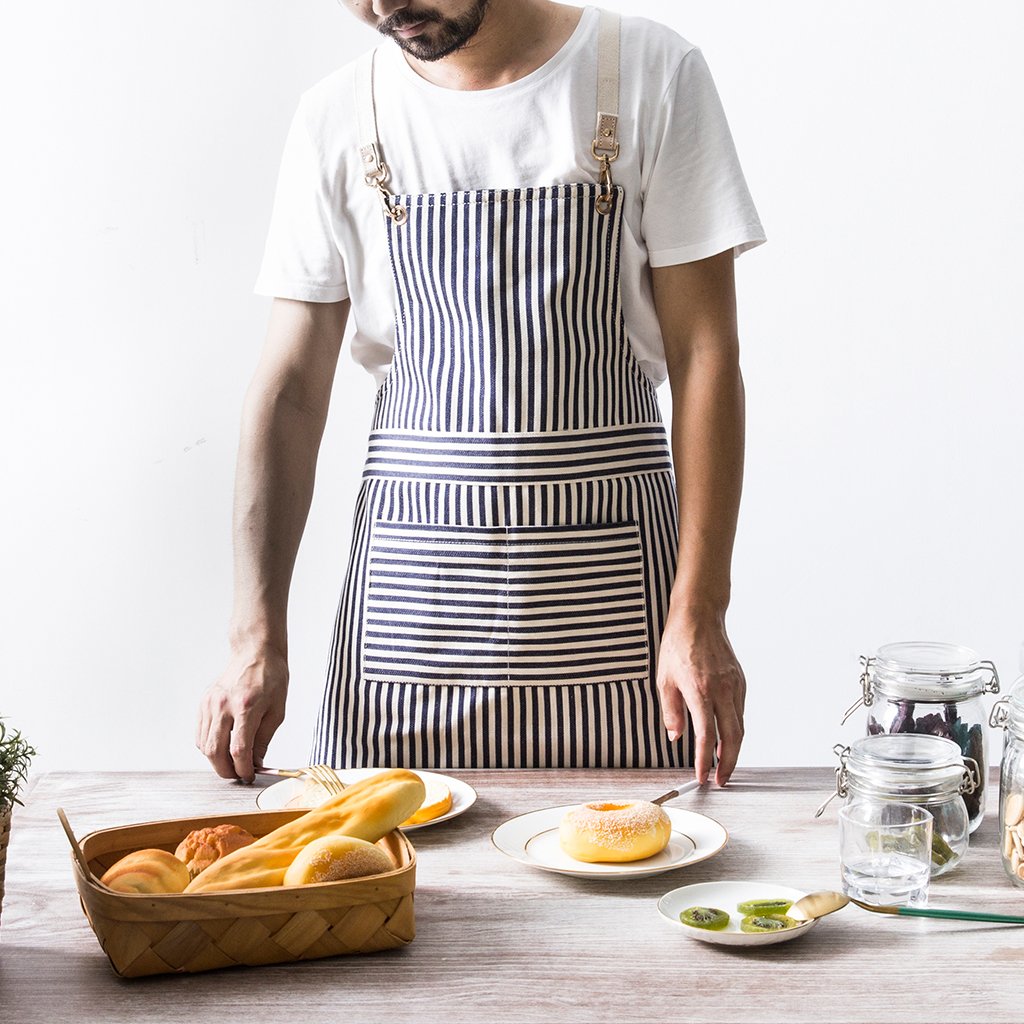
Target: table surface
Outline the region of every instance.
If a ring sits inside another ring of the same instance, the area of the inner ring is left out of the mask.
[[[73,882],[70,853],[54,810],[63,806],[77,834],[131,822],[253,809],[256,791],[205,773],[48,773],[35,778],[14,816],[0,932],[0,1020],[178,1022],[251,1018],[284,1022],[334,1019],[465,1022],[499,1021],[738,1021],[1018,1022],[1023,1019],[1017,974],[1024,955],[1024,929],[1003,925],[886,917],[848,907],[796,941],[758,949],[726,949],[697,942],[658,914],[655,903],[667,891],[687,883],[741,878],[773,881],[804,889],[839,888],[835,803],[816,821],[812,813],[834,783],[831,769],[741,769],[727,790],[703,789],[672,802],[719,819],[731,833],[728,847],[710,860],[653,877],[614,881],[578,879],[535,870],[504,857],[490,842],[490,833],[502,820],[533,809],[599,798],[651,798],[681,781],[673,772],[611,770],[459,771],[480,794],[477,803],[463,816],[410,834],[418,854],[415,941],[398,951],[289,964],[127,980],[116,977],[82,913]],[[1012,887],[999,864],[995,777],[988,786],[988,813],[962,865],[932,884],[930,906],[1024,914],[1024,891]]]

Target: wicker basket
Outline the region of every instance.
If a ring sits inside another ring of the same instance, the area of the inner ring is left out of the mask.
[[[0,814],[0,916],[2,911],[5,883],[5,871],[8,843],[9,841],[13,807],[9,804]]]
[[[386,874],[310,885],[189,894],[145,895],[116,893],[87,878],[72,857],[75,880],[87,918],[118,976],[132,977],[165,973],[190,973],[231,966],[267,964],[384,950],[405,945],[414,938],[413,894],[415,883],[415,852],[403,833],[395,830],[379,842],[397,868]],[[194,829],[224,823],[239,824],[258,838],[305,813],[303,809],[156,821],[93,832],[80,841],[87,863],[97,878],[126,853],[143,848],[160,848],[173,852],[182,838]]]

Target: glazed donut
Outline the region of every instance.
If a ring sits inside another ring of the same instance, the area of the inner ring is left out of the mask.
[[[628,862],[647,858],[662,851],[668,843],[671,832],[670,818],[661,807],[646,801],[596,801],[584,804],[567,812],[561,821],[559,837],[562,850],[576,860],[587,862]]]

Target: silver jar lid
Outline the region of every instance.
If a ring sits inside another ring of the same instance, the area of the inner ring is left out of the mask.
[[[1000,687],[998,673],[993,662],[983,659],[973,650],[962,645],[941,642],[911,641],[883,645],[870,657],[862,656],[860,660],[863,667],[861,678],[862,696],[845,714],[844,723],[858,707],[873,705],[876,694],[887,699],[926,702],[953,702],[970,698],[985,693],[998,693]]]
[[[858,738],[847,748],[837,747],[840,763],[837,773],[837,794],[845,797],[850,782],[856,789],[861,782],[881,791],[915,788],[953,795],[974,792],[981,781],[978,766],[972,758],[963,756],[958,745],[949,739],[925,734],[878,734]]]

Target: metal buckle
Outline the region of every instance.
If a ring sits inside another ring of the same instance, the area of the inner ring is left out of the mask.
[[[985,685],[983,692],[988,693],[996,694],[1000,692],[1000,682],[998,672],[994,663],[989,660],[981,660],[980,665],[987,668],[991,673],[991,678]]]
[[[981,788],[982,784],[982,777],[980,767],[975,759],[965,755],[963,759],[965,766],[964,778],[961,786],[960,793],[968,795],[972,794]]]
[[[610,162],[616,160],[619,154],[620,148],[618,141],[614,144],[614,148],[609,151],[604,151],[598,152],[597,146],[597,142],[593,140],[591,148],[592,154],[598,161],[606,160]]]
[[[863,669],[860,678],[862,689],[862,695],[845,713],[840,724],[844,725],[854,712],[861,706],[870,707],[873,703],[873,689],[870,679],[870,669],[875,659],[870,657],[860,656],[859,660]]]
[[[836,790],[815,810],[814,818],[820,817],[830,802],[837,797],[844,798],[848,795],[848,788],[847,783],[848,777],[847,764],[850,753],[850,747],[843,744],[836,744],[832,751],[840,758],[840,763],[835,770],[836,780]]]
[[[1008,705],[1010,699],[1005,697],[994,703],[990,713],[989,722],[990,726],[994,728],[1006,728],[1009,717]]]

